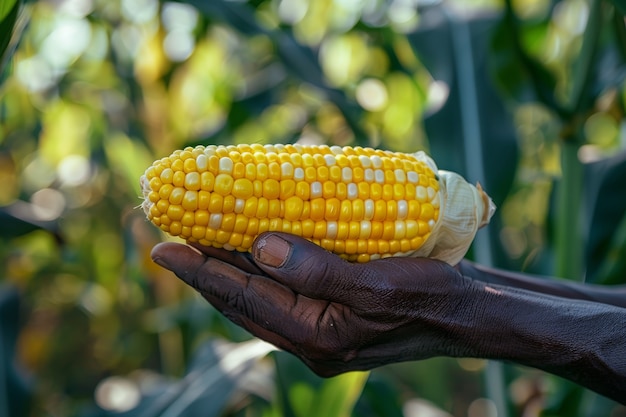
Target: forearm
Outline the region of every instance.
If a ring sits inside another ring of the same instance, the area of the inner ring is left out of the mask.
[[[461,273],[474,279],[488,283],[502,285],[570,299],[592,301],[626,308],[626,286],[607,286],[577,283],[570,281],[539,277],[491,268],[469,262],[464,260],[459,266]]]
[[[626,395],[626,309],[592,302],[565,299],[497,285],[479,284],[483,286],[482,293],[474,298],[471,325],[462,331],[462,338],[470,341],[470,355],[483,358],[508,361],[544,370],[550,373],[564,377],[617,401],[625,402]]]

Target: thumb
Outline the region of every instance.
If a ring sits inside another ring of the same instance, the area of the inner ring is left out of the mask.
[[[307,240],[290,234],[277,232],[262,233],[255,241],[252,250],[253,257],[258,266],[274,279],[298,293],[311,298],[328,300],[343,303],[351,299],[351,294],[358,276],[356,265],[350,263]]]

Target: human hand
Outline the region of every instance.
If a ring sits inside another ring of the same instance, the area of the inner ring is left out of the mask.
[[[296,355],[320,376],[332,376],[346,371],[371,369],[388,363],[420,359],[441,355],[462,356],[466,353],[467,337],[460,333],[471,327],[463,324],[472,309],[465,308],[471,293],[478,291],[471,280],[462,276],[446,263],[424,258],[387,258],[363,264],[349,263],[302,238],[282,233],[267,233],[257,237],[251,254],[232,252],[198,245],[188,246],[171,242],[158,244],[152,251],[152,257],[156,263],[170,270],[192,287],[227,317],[256,336]]]

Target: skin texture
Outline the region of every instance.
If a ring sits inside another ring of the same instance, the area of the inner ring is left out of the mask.
[[[232,252],[196,245],[192,247],[170,242],[156,245],[151,255],[156,263],[172,271],[227,317],[256,336],[296,355],[319,375],[326,377],[353,370],[365,370],[391,363],[441,356],[481,358],[508,361],[540,369],[566,378],[624,404],[626,396],[626,289],[620,286],[610,289],[537,278],[485,268],[465,261],[455,268],[436,260],[421,258],[387,258],[363,264],[349,263],[302,238],[280,233],[266,233],[256,240],[251,254]]]

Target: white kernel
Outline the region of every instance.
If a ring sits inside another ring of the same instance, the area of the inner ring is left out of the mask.
[[[223,244],[223,249],[230,251],[234,251],[236,248],[232,245],[228,243],[224,243],[226,244]]]
[[[379,156],[375,155],[371,157],[371,161],[372,163],[374,168],[381,168],[383,164],[382,160]]]
[[[364,219],[367,220],[372,220],[374,216],[375,202],[371,199],[366,199],[364,202]]]
[[[405,222],[400,220],[396,220],[395,223],[395,232],[394,239],[398,240],[401,239],[405,238],[406,232],[406,226]]]
[[[209,222],[208,226],[213,229],[217,230],[221,227],[222,219],[222,214],[218,213],[212,213],[209,218]]]
[[[403,220],[407,217],[408,213],[408,204],[406,200],[401,200],[397,202],[397,217],[399,220]]]
[[[292,164],[288,162],[285,162],[281,164],[281,174],[283,178],[288,179],[292,178],[294,173],[294,169]]]
[[[310,193],[311,198],[317,198],[322,197],[322,193],[323,189],[321,182],[317,181],[316,181],[311,184],[311,188]]]
[[[196,166],[199,172],[203,172],[207,170],[208,164],[208,159],[206,155],[205,154],[201,154],[197,156],[196,161]]]
[[[433,188],[429,187],[427,189],[428,200],[431,201],[433,199],[434,199],[435,194],[435,190]]]
[[[243,212],[245,205],[245,200],[243,199],[237,198],[236,200],[235,198],[234,212],[238,214],[244,213]]]
[[[344,154],[342,147],[335,145],[330,147],[331,152],[336,155]]]
[[[440,206],[440,197],[438,192],[432,200],[431,203],[434,208],[439,208]]]
[[[356,184],[354,183],[349,183],[347,187],[347,196],[348,200],[353,200],[357,198],[358,196],[358,188]]]
[[[379,254],[370,254],[370,261],[374,260],[381,259],[381,255]]]
[[[333,166],[336,164],[336,161],[334,156],[329,154],[325,154],[324,157],[325,162],[328,167]]]
[[[428,222],[429,229],[432,231],[434,229],[435,225],[435,223],[436,223],[434,219],[430,219]]]
[[[219,173],[228,174],[232,174],[233,166],[233,160],[227,157],[221,157],[219,161]]]
[[[414,184],[419,182],[419,175],[414,171],[409,171],[407,174],[407,178],[408,182]]]
[[[385,175],[383,170],[378,169],[374,171],[375,181],[380,184],[384,184],[385,182]]]
[[[420,185],[416,186],[416,199],[421,203],[428,201],[428,196],[426,188],[423,186]]]
[[[396,182],[404,184],[406,181],[406,174],[404,170],[400,169],[397,169],[394,171]]]
[[[368,239],[371,235],[371,230],[372,230],[371,226],[371,222],[367,220],[361,220],[360,223],[360,230],[359,239]]]
[[[305,176],[305,172],[303,168],[298,167],[298,168],[295,169],[294,172],[293,176],[294,180],[298,180],[299,181],[304,180]]]
[[[351,167],[343,167],[342,170],[342,181],[348,183],[352,181],[353,173],[353,172]]]
[[[283,144],[274,144],[274,149],[275,149],[277,153],[282,153],[284,151],[285,147],[285,145]]]
[[[374,180],[374,172],[372,169],[368,168],[364,170],[364,178],[367,183],[372,183]]]
[[[273,152],[275,153],[276,152],[276,148],[271,144],[267,144],[263,145],[264,148],[266,152],[266,153]]]
[[[360,163],[363,168],[369,168],[371,165],[371,159],[368,157],[364,155],[360,155],[359,158]]]
[[[331,239],[336,239],[338,230],[338,226],[336,221],[328,221],[327,223],[326,238]]]

